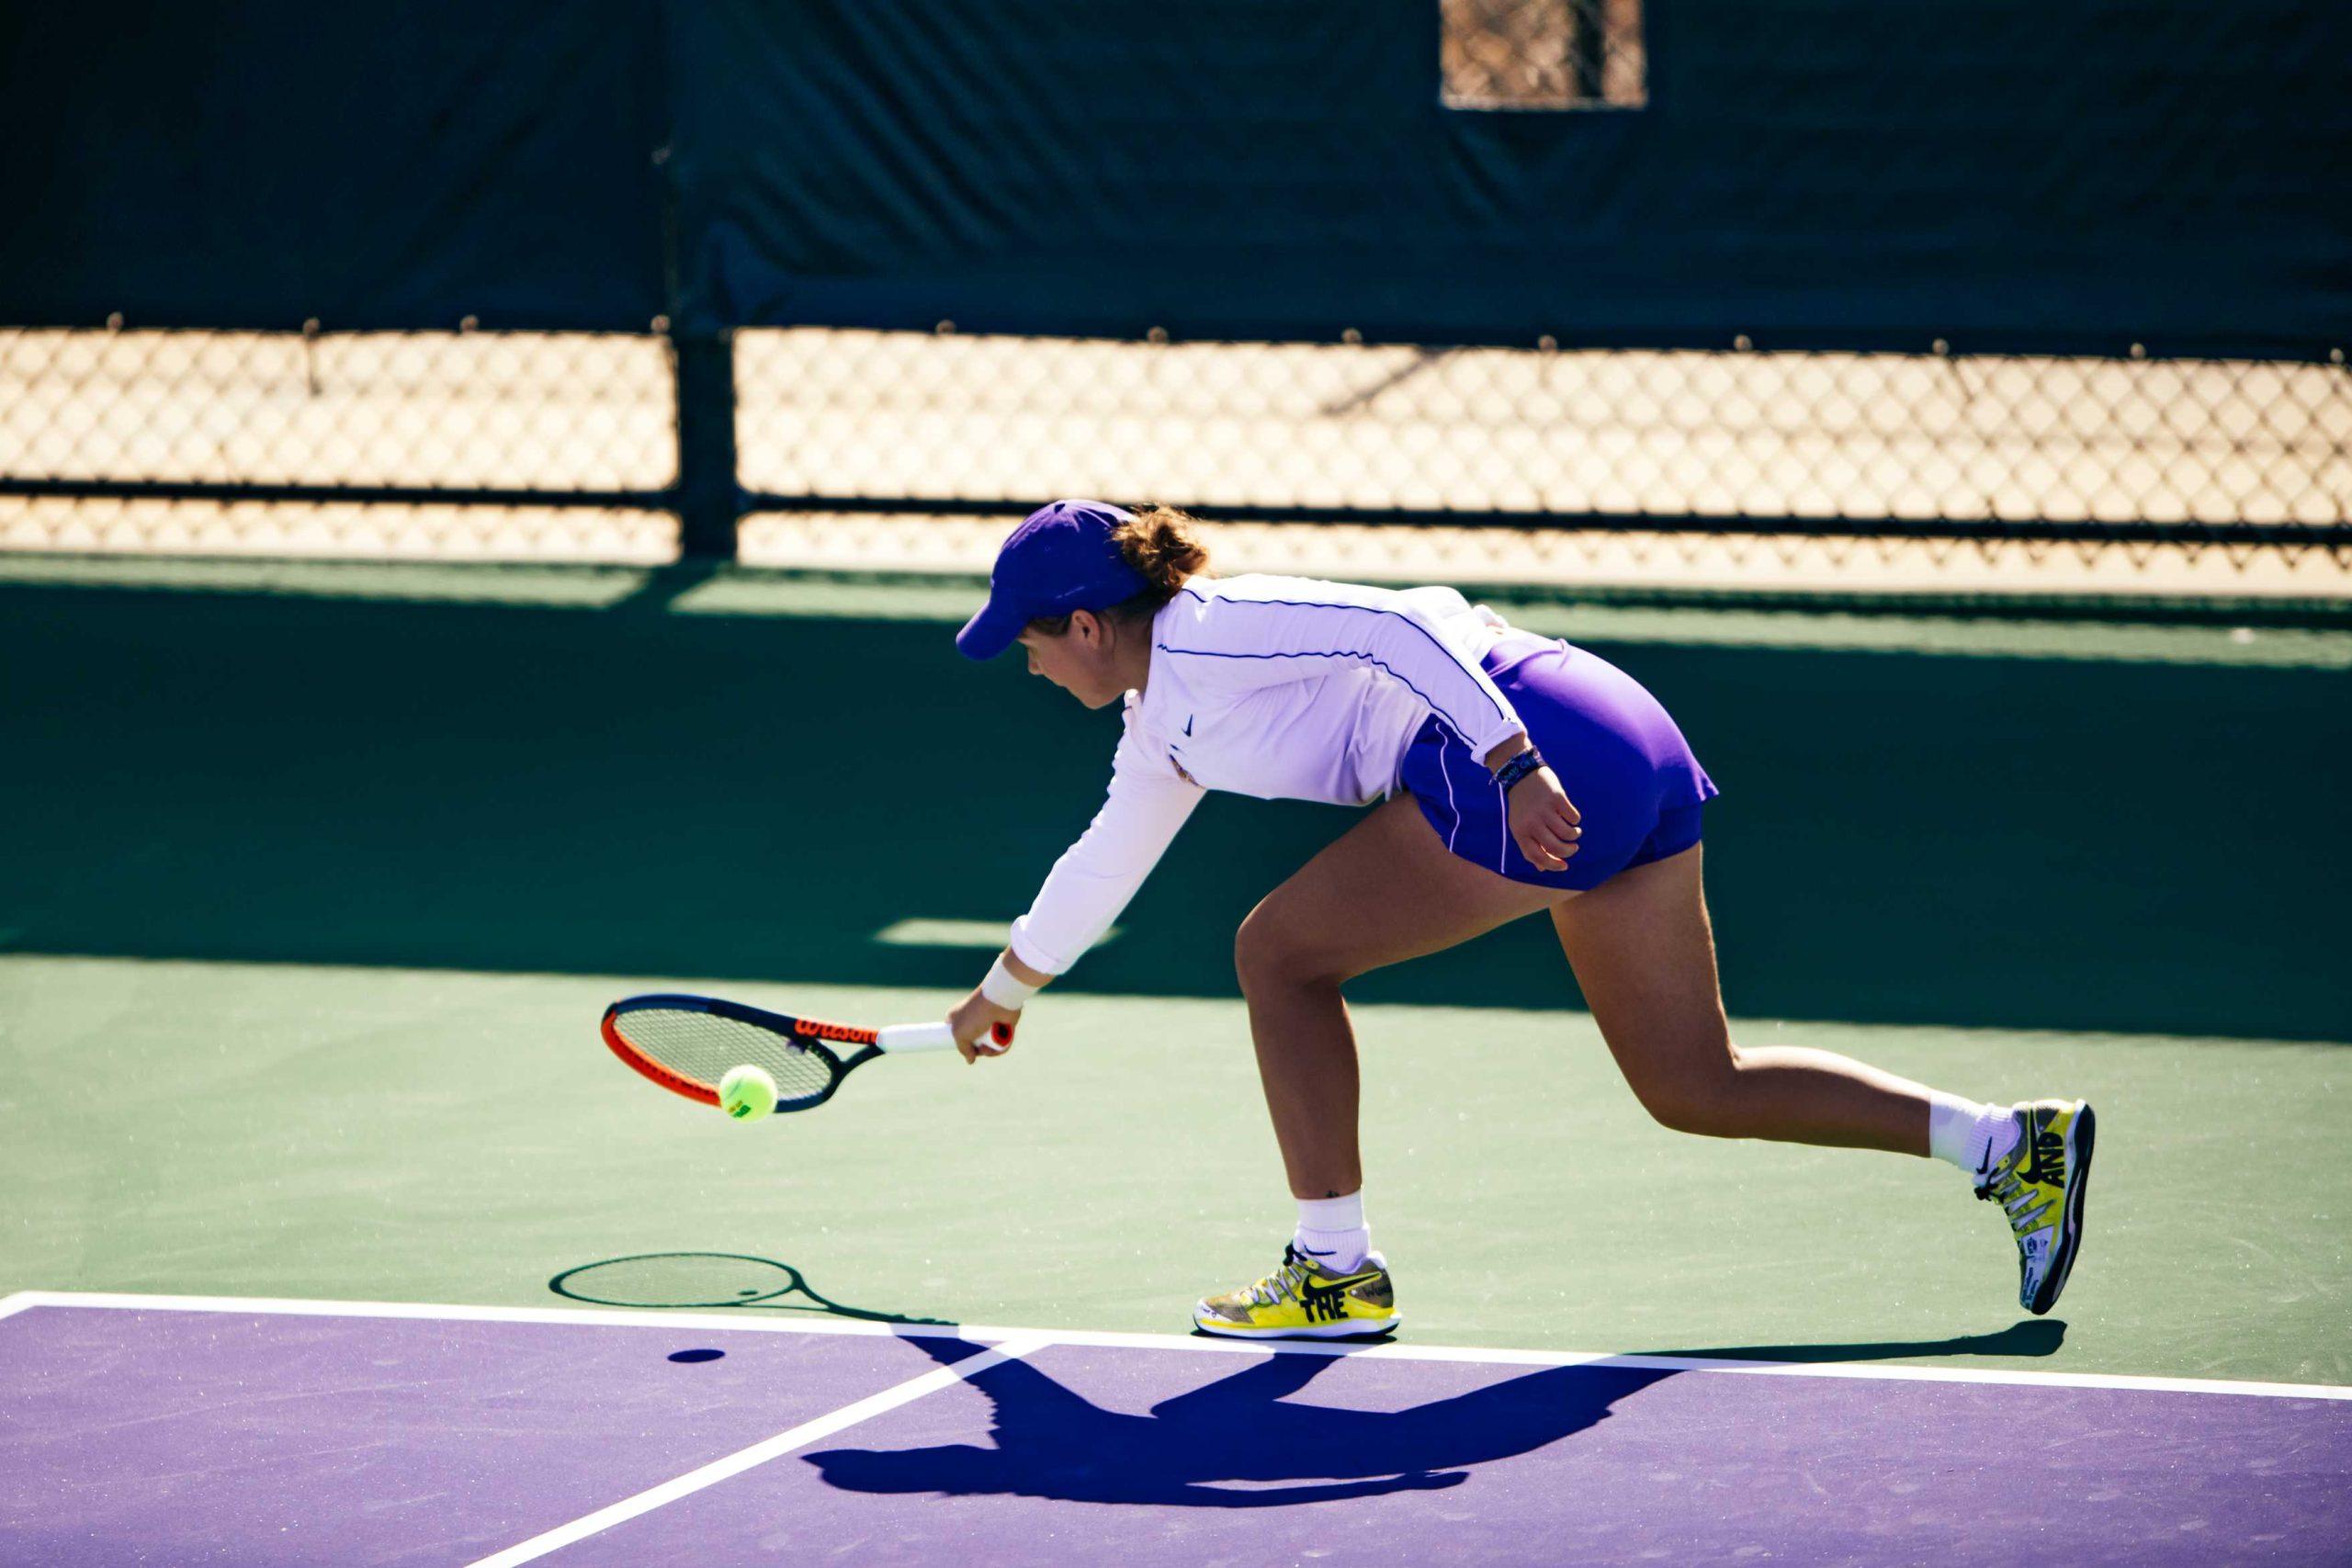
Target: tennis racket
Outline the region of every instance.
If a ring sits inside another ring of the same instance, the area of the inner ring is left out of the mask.
[[[605,1011],[600,1027],[604,1040],[616,1056],[649,1080],[683,1097],[718,1108],[718,1081],[732,1067],[745,1064],[763,1068],[777,1085],[777,1112],[807,1111],[827,1102],[851,1071],[881,1055],[953,1050],[956,1039],[945,1022],[900,1024],[876,1029],[784,1015],[718,998],[680,994],[650,994],[616,1001]],[[998,1046],[1011,1044],[1012,1027],[1000,1022],[990,1032]]]

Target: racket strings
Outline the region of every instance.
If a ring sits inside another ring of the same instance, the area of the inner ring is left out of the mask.
[[[823,1097],[836,1081],[836,1068],[830,1055],[756,1025],[705,1012],[656,1008],[632,1010],[614,1021],[617,1032],[630,1045],[673,1073],[714,1089],[727,1071],[741,1064],[762,1067],[775,1081],[780,1107]]]

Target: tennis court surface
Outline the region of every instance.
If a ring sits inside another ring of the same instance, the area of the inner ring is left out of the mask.
[[[5,1498],[14,1562],[727,1563],[846,1553],[863,1561],[1215,1562],[1362,1558],[1444,1562],[1973,1561],[2021,1552],[2077,1563],[2330,1559],[2352,1535],[2352,1390],[2317,1386],[1905,1369],[1816,1368],[1416,1348],[1231,1347],[1154,1337],[361,1303],[25,1292],[0,1303],[0,1396],[8,1411]]]
[[[1015,671],[953,665],[945,639],[972,591],[653,573],[19,562],[0,606],[0,1564],[1277,1562],[2342,1562],[2352,1536],[2352,1107],[2341,968],[2345,848],[2300,808],[2346,770],[2351,633],[2262,626],[1934,622],[1564,607],[1538,625],[1600,645],[1671,700],[1727,791],[1709,827],[1717,923],[1739,1039],[1815,1044],[1983,1097],[2082,1094],[2100,1107],[2101,1160],[2083,1260],[2055,1314],[2023,1316],[2007,1227],[1943,1167],[1836,1149],[1688,1138],[1659,1129],[1627,1091],[1540,921],[1352,986],[1377,1241],[1396,1264],[1406,1329],[1392,1347],[1268,1348],[1184,1337],[1192,1301],[1264,1273],[1291,1219],[1231,973],[1231,932],[1251,903],[1342,827],[1342,812],[1212,800],[1111,941],[1032,1014],[1004,1061],[876,1063],[821,1112],[741,1127],[635,1080],[594,1032],[615,997],[681,989],[857,1021],[937,1018],[978,977],[1015,906],[1100,796],[1104,733]],[[929,731],[951,758],[1023,736],[1020,766],[958,770],[951,806],[810,751],[810,738],[863,735],[878,711]]]

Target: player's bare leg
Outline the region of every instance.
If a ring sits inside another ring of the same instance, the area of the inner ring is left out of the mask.
[[[1800,1047],[1742,1047],[1732,1043],[1722,1007],[1702,881],[1703,845],[1622,874],[1592,892],[1553,909],[1555,926],[1605,1040],[1640,1101],[1665,1125],[1691,1133],[1937,1155],[1970,1172],[1979,1196],[2001,1203],[2019,1251],[2019,1303],[2037,1314],[2050,1311],[2067,1282],[2082,1237],[2085,1190],[2097,1125],[2091,1108],[2081,1100],[2039,1100],[2013,1106],[1977,1106],[1833,1053]]]
[[[1236,961],[1269,1109],[1295,1197],[1321,1199],[1356,1192],[1363,1182],[1358,1139],[1359,1079],[1355,1041],[1340,988],[1344,981],[1373,969],[1453,946],[1502,924],[1577,896],[1509,880],[1448,853],[1410,796],[1401,795],[1378,807],[1266,897],[1244,921],[1237,936]]]
[[[1363,1179],[1358,1142],[1359,1079],[1355,1043],[1340,986],[1364,971],[1446,948],[1571,895],[1512,882],[1448,854],[1409,795],[1398,795],[1376,808],[1261,901],[1237,934],[1237,961],[1268,1104],[1293,1192],[1300,1201],[1299,1227],[1276,1270],[1253,1284],[1204,1297],[1193,1309],[1195,1329],[1220,1337],[1345,1337],[1392,1332],[1402,1323],[1385,1259],[1370,1248],[1360,1193]]]
[[[1928,1153],[1929,1090],[1921,1085],[1827,1051],[1789,1046],[1742,1047],[1732,1042],[1718,988],[1715,955],[1702,884],[1703,844],[1666,860],[1626,870],[1590,892],[1553,908],[1552,918],[1580,987],[1619,1067],[1644,1107],[1665,1126],[1693,1134],[1880,1149],[1925,1156]]]

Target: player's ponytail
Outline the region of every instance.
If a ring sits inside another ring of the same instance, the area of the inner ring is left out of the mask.
[[[1209,551],[1200,536],[1200,522],[1180,510],[1154,504],[1141,509],[1130,520],[1121,523],[1112,536],[1128,564],[1145,578],[1149,587],[1119,609],[1155,611],[1172,599],[1186,579],[1206,570]]]
[[[1199,533],[1203,524],[1177,508],[1149,504],[1115,526],[1111,536],[1128,564],[1146,580],[1146,589],[1102,613],[1123,623],[1148,622],[1173,598],[1187,579],[1205,572],[1209,552]],[[1061,615],[1033,619],[1028,626],[1043,635],[1058,637],[1067,634],[1070,616]]]

